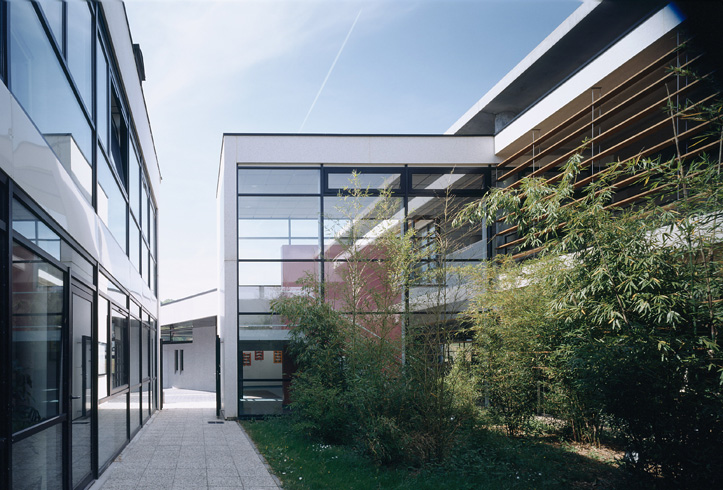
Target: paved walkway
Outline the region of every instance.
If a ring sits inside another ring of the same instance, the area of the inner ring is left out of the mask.
[[[154,415],[90,490],[142,489],[225,489],[266,490],[281,488],[277,480],[271,475],[248,437],[239,424],[234,421],[219,422],[215,415],[215,394],[188,390],[166,389],[164,409]]]

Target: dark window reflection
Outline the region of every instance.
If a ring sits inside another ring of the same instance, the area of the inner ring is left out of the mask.
[[[26,489],[60,490],[62,486],[62,424],[57,424],[40,432],[13,444],[12,469],[12,488],[17,490]]]
[[[92,154],[91,129],[78,101],[73,92],[33,7],[30,2],[10,2],[10,85],[12,92],[30,116],[68,170],[77,169],[84,184],[90,174],[88,162]],[[77,158],[85,159],[81,165]]]
[[[128,375],[126,358],[128,354],[128,318],[123,314],[112,308],[111,329],[111,389],[120,387],[124,385],[128,384]]]
[[[13,433],[60,414],[62,363],[62,335],[64,278],[61,271],[21,245],[15,244],[13,248],[12,289],[12,416]]]
[[[238,169],[238,191],[242,194],[315,194],[319,193],[319,170],[311,169],[299,169],[288,168],[284,169]]]
[[[127,440],[127,393],[115,397],[108,401],[99,405],[98,416],[98,459],[99,467],[101,467],[112,458]]]

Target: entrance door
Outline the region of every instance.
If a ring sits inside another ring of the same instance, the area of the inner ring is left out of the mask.
[[[68,299],[67,292],[68,274],[47,259],[21,243],[14,240],[12,254],[11,288],[12,294],[12,360],[12,454],[11,459],[12,487],[20,488],[62,489],[66,472],[62,466],[67,416],[65,405],[67,387],[64,374],[67,370],[66,353]]]
[[[91,438],[92,394],[91,390],[92,384],[92,341],[93,297],[89,291],[77,284],[72,288],[71,311],[71,369],[70,404],[72,455],[72,482],[73,488],[84,487],[92,478],[92,447]]]

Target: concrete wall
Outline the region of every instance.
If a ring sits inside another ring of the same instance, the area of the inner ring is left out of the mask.
[[[163,388],[179,388],[215,392],[216,388],[215,375],[215,345],[216,327],[194,327],[193,332],[193,341],[189,343],[163,344]],[[175,371],[175,350],[183,350],[184,356],[184,371]]]

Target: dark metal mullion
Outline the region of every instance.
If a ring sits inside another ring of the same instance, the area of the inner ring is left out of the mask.
[[[97,287],[93,292],[93,301],[91,325],[91,441],[91,474],[93,479],[98,478],[98,453],[99,439],[98,424],[99,410],[98,387],[98,367],[99,359],[98,350],[99,340],[98,329],[101,328],[98,321],[98,312],[100,295]],[[93,278],[94,284],[98,284],[99,276],[99,269],[96,264],[93,268]],[[94,180],[97,175],[94,167]],[[108,380],[108,376],[106,376],[106,383]],[[107,374],[107,365],[105,371]]]
[[[12,387],[11,377],[12,347],[11,327],[12,303],[12,233],[10,227],[12,212],[13,181],[8,179],[6,193],[3,197],[6,214],[0,218],[7,223],[8,227],[0,248],[1,254],[4,258],[0,264],[0,290],[5,294],[0,294],[0,312],[4,312],[0,318],[0,435],[3,458],[0,458],[0,488],[11,488],[12,476],[11,458],[12,446],[12,398],[10,394]],[[7,2],[0,2],[0,8],[4,14],[7,10]],[[3,15],[3,20],[7,17]],[[4,206],[0,205],[0,209]]]
[[[8,192],[8,196],[13,196],[17,199],[39,219],[45,223],[49,228],[72,248],[76,252],[83,258],[92,264],[97,260],[89,254],[77,243],[75,239],[68,234],[63,227],[58,224],[53,218],[48,216],[46,212],[24,191],[19,187],[13,187],[13,192]],[[7,225],[11,228],[11,221]],[[55,261],[54,257],[52,260]]]
[[[319,201],[319,209],[320,211],[318,229],[318,237],[320,245],[320,249],[319,258],[321,263],[320,268],[320,289],[319,293],[323,302],[325,300],[326,283],[325,280],[325,266],[326,262],[325,245],[325,231],[324,226],[326,221],[325,216],[324,199],[323,192],[325,185],[325,167],[321,163],[319,175],[319,193],[318,197]]]
[[[63,424],[67,418],[67,414],[61,414],[24,429],[16,433],[11,436],[12,443],[16,443],[28,438],[45,430],[46,429],[59,424]]]
[[[125,331],[123,334],[126,348],[126,353],[124,361],[124,366],[126,377],[126,381],[125,389],[127,389],[126,396],[126,441],[130,440],[132,435],[131,431],[130,416],[130,401],[131,383],[130,376],[131,344],[130,340],[131,330],[131,319],[130,312],[125,313],[127,321]]]
[[[236,326],[234,333],[236,352],[236,356],[237,366],[236,370],[237,386],[236,405],[238,418],[241,414],[242,406],[243,373],[242,354],[241,354],[239,337],[240,331],[239,319],[240,309],[239,296],[238,289],[240,284],[239,259],[239,172],[239,167],[237,163],[235,170],[235,177],[234,182],[236,199],[235,212],[234,210],[235,217],[234,221],[237,265],[235,269],[236,274],[235,289],[235,318],[234,323]]]
[[[8,2],[2,1],[0,4],[0,46],[3,46],[0,50],[0,77],[9,88],[8,60],[9,56],[9,40],[8,15]],[[0,478],[0,483],[3,483],[1,479]]]
[[[63,298],[64,308],[61,332],[61,351],[62,355],[61,380],[62,391],[59,405],[66,418],[62,430],[63,435],[62,472],[64,483],[64,488],[72,489],[72,434],[71,425],[72,421],[71,410],[71,373],[72,369],[71,358],[71,341],[73,331],[71,322],[72,316],[72,294],[71,290],[72,274],[70,267],[66,268],[64,275],[64,287]]]
[[[405,171],[403,174],[403,187],[405,194],[403,199],[404,213],[402,228],[403,236],[406,236],[409,228],[409,191],[411,180],[411,169],[407,166],[405,166]],[[406,283],[403,291],[404,305],[404,313],[402,316],[401,329],[402,351],[402,364],[406,364],[406,340],[408,315],[407,315],[410,309],[410,299],[409,288]]]

